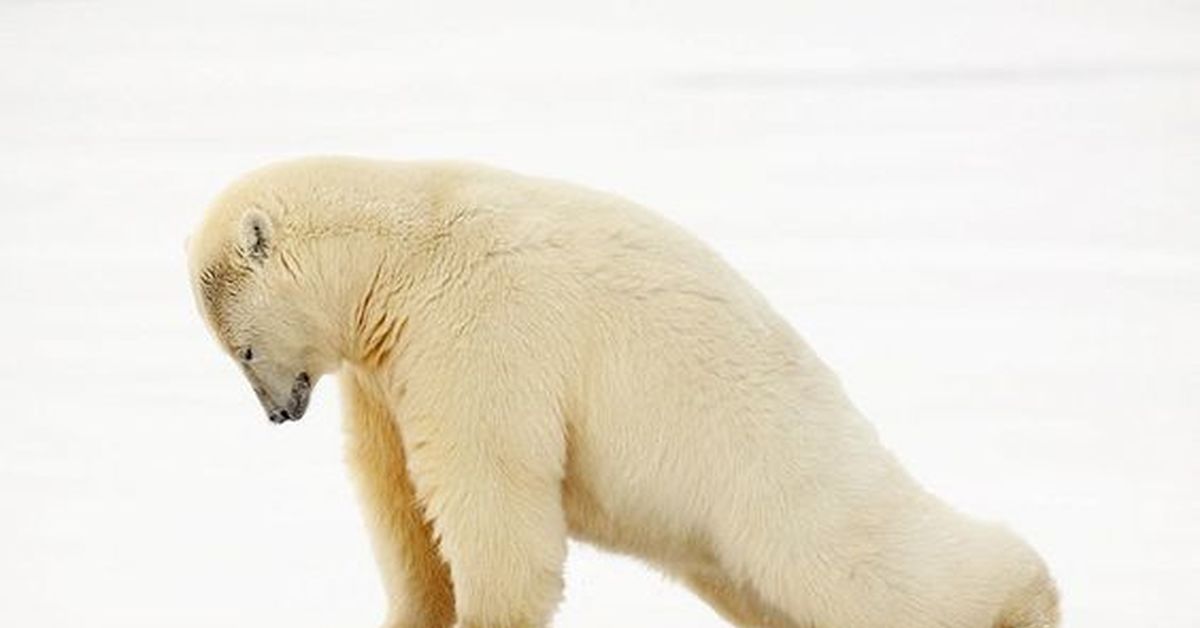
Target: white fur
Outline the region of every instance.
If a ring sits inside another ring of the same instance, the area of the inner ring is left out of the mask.
[[[194,281],[220,261],[241,277],[234,295],[200,305],[229,351],[251,342],[262,363],[252,375],[269,390],[282,390],[290,373],[339,371],[346,396],[351,453],[393,611],[388,625],[537,626],[548,624],[560,596],[567,535],[642,558],[680,579],[738,625],[816,626],[822,628],[1027,628],[1057,626],[1057,597],[1041,559],[1024,543],[1002,528],[967,520],[921,489],[901,468],[845,396],[835,376],[758,294],[714,253],[680,229],[623,199],[567,184],[473,165],[316,158],[274,165],[248,175],[218,198],[190,246]],[[257,264],[244,245],[246,212],[270,222],[266,259]]]

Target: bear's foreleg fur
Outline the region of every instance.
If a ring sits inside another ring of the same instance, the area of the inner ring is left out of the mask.
[[[448,567],[441,558],[433,540],[431,527],[423,516],[407,473],[405,456],[395,419],[383,396],[368,376],[349,369],[341,375],[349,445],[348,456],[362,499],[364,513],[389,604],[389,616],[384,628],[449,627],[454,621],[454,598]]]

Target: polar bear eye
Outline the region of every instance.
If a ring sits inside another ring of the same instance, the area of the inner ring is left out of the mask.
[[[247,363],[251,362],[254,356],[252,348],[248,347],[242,348],[239,352],[239,357],[243,363]]]

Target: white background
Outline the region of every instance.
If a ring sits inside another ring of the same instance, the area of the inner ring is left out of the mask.
[[[1200,550],[1200,4],[1180,1],[618,2],[601,9],[541,1],[338,4],[138,1],[0,3],[0,594],[0,625],[16,627],[375,626],[383,617],[382,595],[343,463],[338,391],[326,381],[304,422],[270,426],[236,369],[209,338],[191,303],[182,244],[213,194],[240,172],[272,159],[310,153],[469,158],[609,189],[656,208],[710,242],[751,279],[834,367],[886,440],[925,484],[969,512],[1005,520],[1042,550],[1060,582],[1069,627],[1195,627]],[[633,561],[573,545],[558,626],[721,626],[719,619],[682,589]]]

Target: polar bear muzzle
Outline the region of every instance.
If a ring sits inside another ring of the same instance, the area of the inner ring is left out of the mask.
[[[305,372],[301,372],[294,378],[290,391],[287,402],[281,405],[274,401],[264,388],[256,382],[252,382],[254,390],[271,422],[278,424],[290,421],[296,421],[303,417],[308,405],[312,384],[310,376]]]

